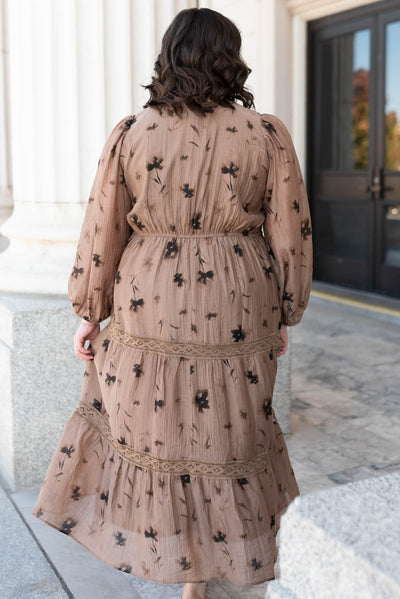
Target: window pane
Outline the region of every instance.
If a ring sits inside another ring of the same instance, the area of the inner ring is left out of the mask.
[[[370,29],[365,29],[350,34],[340,35],[322,42],[321,53],[320,74],[322,91],[320,96],[321,134],[318,165],[320,169],[339,170],[363,170],[368,168],[369,131],[369,91],[370,69]]]
[[[386,265],[400,267],[400,204],[395,205],[389,205],[385,207],[384,222],[384,247],[383,260]]]
[[[390,23],[386,27],[386,44],[385,97],[385,170],[400,171],[400,79],[399,75],[400,51],[400,21]]]
[[[369,204],[348,200],[344,202],[317,202],[315,210],[315,221],[316,239],[318,250],[322,254],[363,261],[367,260],[368,236],[368,226]]]

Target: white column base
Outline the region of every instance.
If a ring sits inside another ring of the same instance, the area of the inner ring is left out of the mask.
[[[13,213],[9,219],[5,221],[1,229],[2,239],[9,239],[9,245],[0,254],[0,290],[12,292],[33,293],[52,295],[67,294],[68,278],[73,266],[79,232],[79,226],[83,219],[84,206],[77,204],[61,204],[16,202]],[[2,246],[6,245],[5,241]]]

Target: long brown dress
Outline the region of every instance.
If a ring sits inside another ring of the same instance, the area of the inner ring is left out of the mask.
[[[308,197],[291,137],[281,119],[235,104],[235,109],[219,106],[204,118],[189,111],[182,117],[150,107],[122,119],[113,129],[103,148],[88,202],[67,293],[76,314],[94,323],[110,319],[92,343],[94,360],[86,362],[80,399],[66,425],[31,514],[73,538],[105,563],[136,576],[168,584],[226,577],[239,584],[258,584],[273,578],[280,518],[299,490],[272,402],[282,324],[297,325],[308,303],[312,278],[312,238]]]

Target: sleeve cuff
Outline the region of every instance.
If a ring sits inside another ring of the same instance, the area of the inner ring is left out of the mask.
[[[89,320],[89,318],[87,318],[83,317],[82,319],[81,317],[81,324],[100,324],[101,321]]]
[[[285,325],[286,326],[294,326],[300,322],[303,313],[301,312],[302,313],[297,313],[291,317],[290,318],[286,318],[286,317],[282,315],[281,320],[281,324]]]

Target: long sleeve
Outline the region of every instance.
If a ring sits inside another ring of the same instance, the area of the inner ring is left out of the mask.
[[[87,203],[73,267],[68,282],[68,297],[76,314],[87,321],[99,322],[110,316],[113,299],[114,282],[119,261],[132,231],[126,217],[132,206],[131,196],[127,188],[122,165],[121,151],[126,134],[135,118],[126,117],[117,123],[105,143],[98,162],[97,170]]]
[[[311,289],[313,265],[312,232],[310,211],[307,194],[299,163],[290,133],[279,118],[270,114],[262,114],[269,164],[263,204],[265,210],[264,235],[271,258],[271,265],[277,278],[281,313],[281,323],[290,326],[296,325],[300,320],[307,306]]]

